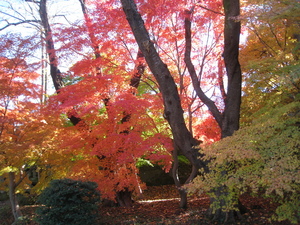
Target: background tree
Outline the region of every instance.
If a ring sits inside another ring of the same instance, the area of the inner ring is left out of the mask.
[[[242,108],[243,114],[242,121],[245,123],[251,121],[253,115],[271,99],[282,96],[280,92],[286,92],[292,87],[299,89],[299,60],[298,56],[299,42],[297,35],[299,28],[299,3],[292,1],[285,1],[277,2],[265,1],[263,5],[260,1],[256,1],[249,5],[249,11],[246,15],[245,21],[249,34],[246,44],[241,50],[241,62],[243,66],[245,74],[244,80],[245,84],[243,88],[244,94]]]
[[[16,221],[22,216],[16,196],[17,190],[22,190],[29,189],[31,183],[28,179],[28,174],[32,169],[34,165],[38,164],[42,147],[47,138],[48,132],[42,117],[39,103],[40,91],[39,86],[34,83],[40,75],[32,71],[31,65],[26,61],[33,53],[36,46],[35,39],[31,37],[24,39],[19,36],[13,35],[1,36],[1,42],[0,55],[1,59],[0,78],[1,82],[0,105],[1,118],[0,121],[0,137],[1,153],[0,174],[6,178],[7,183],[1,183],[1,186],[8,189],[13,214]],[[30,47],[33,51],[28,51]]]

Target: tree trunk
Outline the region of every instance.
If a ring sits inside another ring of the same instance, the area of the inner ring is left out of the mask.
[[[187,129],[182,114],[183,112],[175,83],[166,65],[162,62],[153,45],[146,30],[142,19],[133,0],[121,0],[123,8],[136,40],[145,57],[147,62],[159,85],[163,97],[165,110],[164,115],[170,125],[174,139],[175,147],[179,149],[189,160],[195,168],[205,167],[206,163],[199,160],[198,148],[194,148],[197,144],[190,133]],[[228,79],[228,86],[224,113],[221,114],[214,103],[206,96],[200,87],[200,84],[195,75],[195,70],[190,60],[190,47],[191,42],[187,44],[185,57],[185,61],[191,75],[193,84],[196,91],[201,100],[205,103],[213,114],[222,131],[222,138],[232,135],[234,131],[239,129],[239,121],[241,97],[241,71],[238,59],[239,46],[240,24],[238,20],[240,9],[239,0],[223,0],[225,15],[224,37],[225,41],[224,50],[224,58]],[[215,219],[219,220],[228,221],[232,219],[227,216],[234,213],[223,213],[222,210],[215,214]],[[225,190],[220,190],[216,192],[218,198]],[[190,21],[187,15],[186,26],[190,26]],[[190,31],[189,27],[186,32]],[[188,32],[186,35],[190,35]]]
[[[153,43],[150,39],[149,34],[144,25],[143,20],[138,12],[135,4],[133,0],[121,0],[124,12],[137,42],[142,52],[151,71],[158,82],[160,91],[162,94],[164,105],[164,117],[168,122],[171,128],[175,148],[179,149],[188,159],[194,167],[198,169],[202,167],[206,167],[206,163],[199,160],[200,155],[198,146],[199,142],[195,140],[187,128],[183,116],[183,111],[176,84],[168,69],[167,65],[163,63],[156,50]],[[181,206],[186,208],[184,193],[180,190],[181,195],[183,200]]]
[[[15,193],[16,185],[17,187],[15,180],[15,172],[9,172],[9,197],[11,205],[12,213],[14,217],[15,222],[17,222],[20,217],[22,217],[22,213],[20,209],[17,197]]]
[[[125,207],[131,207],[133,206],[133,202],[134,202],[132,198],[132,191],[128,191],[126,188],[124,191],[121,191],[117,192],[117,198],[116,196],[117,204],[118,206]]]
[[[198,168],[202,167],[203,163],[198,160],[199,155],[197,146],[199,142],[193,138],[186,126],[183,116],[183,111],[176,84],[168,69],[167,65],[163,63],[156,50],[153,43],[150,39],[148,32],[145,27],[141,16],[138,12],[135,4],[133,0],[122,0],[123,9],[125,13],[139,47],[141,50],[151,71],[155,77],[159,85],[159,89],[162,94],[164,105],[164,116],[167,120],[171,128],[175,146],[188,158],[190,162]]]
[[[228,85],[226,97],[225,102],[225,109],[222,116],[221,133],[221,138],[224,138],[233,135],[234,131],[239,129],[240,110],[241,98],[241,70],[238,58],[239,52],[239,41],[241,26],[239,19],[240,11],[240,4],[239,0],[223,0],[223,5],[225,14],[224,31],[224,50],[223,54],[228,80]],[[214,213],[213,218],[214,221],[222,222],[234,222],[235,220],[234,216],[236,215],[240,217],[240,211],[233,211],[225,212],[221,209],[225,205],[225,201],[220,200],[222,195],[228,195],[226,186],[220,186],[215,192],[216,197],[211,199],[212,204],[217,198],[220,202],[220,208]],[[237,198],[236,203],[239,208],[243,207],[242,206]],[[224,175],[226,174],[226,171],[223,171]]]
[[[241,100],[241,71],[238,59],[240,29],[241,27],[238,16],[240,15],[240,7],[239,0],[223,0],[223,5],[225,13],[224,36],[224,50],[223,55],[228,78],[227,93],[222,92],[223,89],[222,82],[220,88],[224,98],[225,108],[223,113],[220,112],[213,101],[207,97],[201,88],[194,66],[191,60],[192,39],[191,34],[191,15],[193,12],[193,8],[189,11],[185,11],[185,31],[186,47],[184,60],[186,64],[192,80],[193,86],[198,96],[201,100],[208,108],[214,117],[221,129],[221,139],[232,135],[235,131],[239,129],[240,108]],[[226,221],[227,222],[234,221],[233,215],[236,213],[232,212],[223,212],[221,208],[214,213],[213,218],[215,221],[222,222]],[[222,195],[226,195],[226,186],[221,186],[215,192],[216,197],[211,199],[212,206],[215,201],[220,200]],[[220,201],[220,207],[225,206],[225,201]],[[226,175],[226,171],[222,172]],[[237,211],[236,214],[240,215]],[[212,214],[212,209],[210,211]]]
[[[223,5],[225,13],[224,36],[224,50],[223,54],[228,80],[228,84],[227,93],[225,101],[225,109],[223,115],[222,124],[221,128],[222,132],[221,137],[224,138],[232,135],[235,131],[239,129],[240,108],[241,100],[241,80],[242,82],[241,70],[238,58],[239,54],[239,40],[241,28],[241,24],[238,17],[240,16],[240,4],[239,0],[223,0]]]
[[[39,3],[39,12],[42,24],[44,30],[44,34],[46,42],[46,48],[50,64],[50,72],[56,91],[57,91],[63,87],[63,82],[60,71],[59,70],[57,66],[57,61],[56,50],[55,52],[53,37],[51,28],[49,23],[47,9],[47,0],[41,0]]]

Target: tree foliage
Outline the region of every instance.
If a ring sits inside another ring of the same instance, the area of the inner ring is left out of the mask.
[[[282,92],[286,92],[291,86],[299,90],[299,52],[299,49],[299,4],[297,1],[282,1],[278,2],[270,1],[251,1],[245,8],[245,25],[249,34],[246,43],[241,49],[241,62],[243,66],[244,76],[244,85],[243,90],[244,94],[242,106],[242,122],[247,123],[257,111],[269,101]]]
[[[246,43],[241,51],[241,62],[245,72],[242,102],[242,123],[243,127],[232,136],[210,146],[205,150],[205,154],[211,161],[210,167],[213,172],[198,177],[191,189],[200,189],[209,193],[212,198],[216,197],[210,188],[217,190],[222,186],[226,186],[226,190],[215,202],[213,209],[219,209],[224,202],[223,211],[229,211],[237,207],[239,196],[247,191],[266,197],[270,197],[279,204],[274,218],[278,220],[289,220],[294,223],[299,222],[299,113],[299,61],[296,54],[298,42],[296,36],[298,29],[294,29],[298,26],[298,14],[286,13],[299,10],[299,5],[292,1],[290,6],[286,1],[275,2],[271,1],[254,1],[243,7],[245,11],[245,23],[249,30],[249,35]]]
[[[213,204],[214,211],[223,203],[224,211],[234,209],[239,194],[249,188],[255,190],[263,188],[266,195],[273,194],[285,202],[279,210],[292,212],[290,200],[284,196],[290,190],[297,190],[296,180],[291,179],[279,184],[266,171],[277,171],[276,179],[281,180],[283,172],[293,174],[297,168],[292,160],[297,142],[289,137],[296,137],[299,82],[299,3],[295,0],[273,1],[252,0],[242,4],[244,15],[239,15],[239,1],[166,1],[162,0],[142,1],[93,1],[76,1],[82,13],[78,20],[69,20],[69,15],[61,15],[49,9],[51,0],[23,1],[25,9],[33,14],[21,15],[15,5],[7,1],[7,12],[1,8],[0,12],[3,17],[1,31],[16,25],[26,24],[39,30],[44,49],[43,60],[47,59],[56,93],[42,106],[38,101],[42,92],[36,84],[37,73],[33,72],[41,65],[30,63],[36,48],[40,42],[35,39],[22,39],[14,34],[2,39],[1,56],[1,148],[1,171],[13,171],[21,175],[22,166],[39,163],[44,175],[39,183],[40,187],[46,185],[48,179],[58,176],[87,179],[99,183],[98,187],[104,198],[115,199],[118,192],[139,190],[142,185],[138,177],[138,162],[145,160],[162,165],[167,172],[171,166],[171,153],[177,159],[177,151],[184,153],[194,166],[189,181],[193,178],[199,168],[211,159],[211,173],[196,182],[208,183],[206,190],[213,196],[214,189],[222,184],[228,189],[229,196],[219,196]],[[202,152],[207,155],[204,161],[199,161],[198,145],[201,139],[209,144],[231,134],[239,128],[241,81],[238,57],[240,22],[245,24],[248,35],[245,46],[241,46],[240,60],[244,71],[242,111],[242,124],[244,128],[233,137],[226,139]],[[282,147],[284,138],[289,141],[286,148]],[[134,77],[142,64],[142,74]],[[132,85],[133,78],[138,79],[139,85]],[[289,172],[287,164],[292,165]],[[57,17],[64,18],[62,23]],[[176,178],[176,166],[173,174]]]
[[[299,167],[300,163],[299,154],[299,139],[300,135],[299,122],[299,115],[300,105],[299,100],[288,103],[282,102],[274,108],[268,108],[268,110],[261,109],[261,115],[248,126],[241,129],[232,136],[222,140],[205,149],[207,159],[213,159],[210,165],[214,172],[198,178],[194,181],[194,186],[213,195],[210,188],[216,188],[222,185],[226,186],[230,194],[222,197],[227,204],[223,210],[229,210],[236,207],[238,197],[242,194],[248,191],[268,197],[272,197],[275,201],[281,203],[276,211],[278,220],[284,220],[288,219],[295,224],[299,219]],[[218,204],[213,208],[219,208]],[[226,170],[226,174],[222,173]]]

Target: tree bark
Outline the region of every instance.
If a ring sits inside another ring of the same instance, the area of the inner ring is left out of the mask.
[[[149,34],[144,25],[143,20],[138,12],[135,4],[133,0],[121,0],[124,12],[137,42],[142,52],[151,71],[158,82],[160,91],[162,94],[164,105],[164,117],[168,122],[171,128],[174,142],[174,149],[181,151],[188,159],[196,170],[202,167],[206,167],[206,163],[200,160],[199,159],[199,147],[198,149],[199,142],[195,140],[187,128],[183,116],[183,111],[176,84],[168,69],[167,65],[163,63],[155,48],[153,43],[150,39]],[[181,199],[181,207],[186,208],[186,193],[180,188],[180,184],[176,179],[176,168],[174,168],[173,175],[177,188],[178,186]]]
[[[193,138],[186,126],[183,116],[183,111],[177,88],[173,78],[170,73],[166,64],[163,63],[156,50],[153,43],[150,39],[149,34],[145,27],[141,16],[138,12],[135,4],[133,0],[121,0],[124,12],[132,30],[139,47],[144,55],[147,63],[151,71],[155,77],[159,85],[159,89],[162,94],[164,105],[164,116],[167,120],[171,128],[175,146],[188,158],[190,162],[198,168],[204,166],[203,162],[198,160],[199,155],[197,145],[198,147],[198,141]]]
[[[55,86],[56,91],[58,91],[64,86],[62,78],[61,73],[58,68],[58,64],[57,60],[56,51],[54,45],[53,37],[51,28],[49,23],[47,9],[47,0],[40,0],[39,5],[39,14],[41,19],[41,23],[43,27],[46,44],[46,50],[48,55],[50,66],[50,72],[54,86]]]
[[[17,222],[18,221],[21,216],[22,218],[22,213],[19,206],[18,200],[16,195],[15,190],[17,186],[15,180],[15,172],[9,172],[9,197],[11,205],[12,213],[14,217],[15,222]]]
[[[238,58],[239,54],[239,41],[241,28],[241,24],[238,17],[240,16],[240,4],[239,0],[223,0],[223,5],[225,13],[224,36],[224,50],[223,54],[228,80],[228,84],[227,93],[225,101],[225,109],[223,114],[222,125],[221,129],[222,131],[221,137],[224,138],[232,135],[235,131],[239,129],[240,110],[241,98],[241,80],[242,82],[241,70]]]
[[[223,0],[223,6],[225,14],[224,29],[224,50],[223,55],[228,79],[228,83],[227,92],[225,100],[225,108],[222,117],[221,134],[221,138],[224,138],[233,135],[234,131],[239,129],[240,110],[241,98],[241,80],[242,82],[241,70],[238,58],[239,54],[239,40],[241,28],[241,24],[238,17],[240,16],[240,4],[239,0]],[[234,215],[241,216],[240,211],[234,211],[224,212],[221,207],[225,205],[224,201],[220,200],[222,195],[227,195],[227,188],[222,185],[215,192],[216,197],[211,199],[211,203],[219,199],[221,208],[216,211],[213,215],[213,220],[223,223],[228,223],[235,221]],[[238,199],[236,203],[239,208],[243,208]],[[223,171],[224,175],[226,175],[226,171]]]

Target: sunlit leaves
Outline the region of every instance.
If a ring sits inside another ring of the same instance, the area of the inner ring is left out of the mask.
[[[198,178],[195,181],[195,186],[202,190],[209,191],[207,184],[211,187],[218,187],[225,184],[229,191],[236,194],[240,194],[250,190],[255,193],[264,193],[264,196],[273,197],[275,201],[280,201],[283,205],[277,209],[280,220],[289,219],[296,222],[296,216],[297,211],[290,203],[294,202],[294,198],[299,198],[299,186],[300,188],[299,171],[300,160],[299,157],[300,136],[299,123],[299,111],[300,107],[299,100],[285,105],[281,105],[275,108],[262,113],[251,125],[241,129],[235,133],[232,137],[225,138],[209,147],[205,152],[207,157],[213,159],[211,166],[214,172]],[[290,218],[284,216],[281,210],[288,211],[292,217]]]
[[[0,154],[1,159],[0,166],[1,174],[11,172],[18,174],[18,180],[12,182],[19,184],[23,181],[23,184],[29,185],[31,183],[26,179],[26,169],[36,164],[40,163],[40,158],[43,158],[42,153],[48,146],[52,139],[47,136],[51,133],[48,129],[47,124],[41,112],[40,97],[40,90],[36,82],[38,74],[31,71],[32,67],[26,60],[29,55],[34,52],[27,52],[27,47],[35,43],[30,39],[22,39],[17,36],[3,37],[2,41],[3,45],[0,49],[0,84],[1,88],[0,95],[0,142],[1,150]]]

